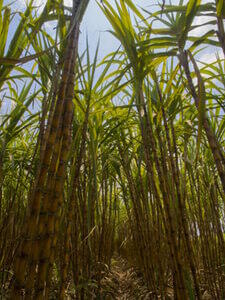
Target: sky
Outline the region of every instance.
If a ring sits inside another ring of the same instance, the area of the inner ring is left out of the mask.
[[[117,48],[119,44],[116,40],[107,30],[110,30],[110,25],[95,0],[90,0],[89,4],[81,25],[80,45],[79,46],[81,50],[85,49],[86,45],[86,36],[88,35],[90,47],[94,50],[96,47],[100,37],[100,56],[104,57],[107,54],[113,51]],[[146,7],[153,4],[154,0],[136,0],[132,2],[142,7]],[[17,0],[14,7],[20,10],[24,10],[27,0]],[[46,2],[46,0],[35,0],[37,6],[43,6]],[[72,0],[64,0],[65,5],[72,6]],[[50,31],[54,31],[54,24],[48,24],[47,26]],[[12,1],[6,0],[5,3],[9,3]],[[147,4],[142,5],[146,2]]]
[[[96,0],[90,0],[87,11],[86,11],[81,27],[81,32],[79,46],[82,53],[86,46],[86,37],[88,36],[90,49],[94,51],[100,37],[100,57],[104,57],[104,56],[118,48],[119,44],[118,41],[107,31],[110,29],[110,25],[101,11],[97,4]],[[133,3],[143,8],[154,11],[156,4],[162,2],[162,0],[134,0]],[[200,54],[199,58],[206,59],[210,59],[212,62],[215,58],[215,53],[219,50],[208,47]],[[23,11],[25,9],[27,0],[16,0],[13,8],[19,11]],[[192,35],[200,36],[210,29],[210,26],[205,26],[203,31],[203,28],[199,28],[192,32]],[[200,17],[196,18],[194,24],[201,24],[210,20],[210,17]],[[53,34],[55,30],[53,22],[46,25],[48,30]],[[35,5],[42,7],[46,2],[46,0],[35,0]],[[72,0],[64,0],[65,5],[72,6]],[[172,4],[176,5],[180,0],[171,0]],[[14,0],[5,0],[4,3],[7,4],[11,3]],[[202,0],[202,3],[207,3],[212,1],[206,0]],[[187,3],[187,0],[183,1]],[[111,1],[113,5],[114,1]],[[221,51],[220,55],[223,53]]]
[[[98,41],[100,38],[100,43],[99,60],[111,52],[116,50],[119,46],[119,42],[108,31],[111,27],[106,18],[99,7],[96,0],[90,0],[88,7],[83,19],[81,26],[81,31],[79,43],[79,49],[81,53],[85,50],[86,46],[86,39],[88,35],[88,39],[90,48],[90,53],[94,53],[97,46]],[[218,52],[219,56],[223,57],[222,50],[208,46],[198,54],[198,59],[203,61],[212,62],[216,59],[216,53]],[[157,8],[156,4],[162,2],[162,0],[133,0],[133,3],[141,8],[145,8],[149,11],[153,11]],[[30,0],[17,0],[13,2],[12,0],[4,0],[4,4],[8,4],[13,3],[12,9],[19,12],[25,10],[26,4]],[[191,32],[191,35],[200,36],[207,32],[209,30],[213,27],[209,25],[207,26],[201,27]],[[197,17],[194,21],[194,25],[199,25],[211,20],[210,17]],[[47,30],[54,36],[55,30],[55,24],[52,22],[50,22],[45,25]],[[35,0],[35,6],[40,7],[39,10],[40,11],[46,2],[46,0]],[[16,28],[16,25],[19,19],[18,16],[14,18],[12,25]],[[70,6],[72,5],[72,0],[64,0],[65,5]],[[178,4],[179,0],[171,0],[174,5]],[[202,0],[202,3],[207,3],[215,0]],[[114,1],[109,1],[112,6]],[[187,0],[183,1],[187,4]],[[167,2],[170,0],[166,0]]]
[[[97,4],[96,0],[90,0],[87,10],[83,19],[81,27],[81,31],[79,43],[79,48],[81,53],[85,50],[86,46],[86,38],[88,35],[89,45],[91,50],[90,53],[94,53],[96,47],[100,37],[100,46],[99,57],[100,59],[109,53],[117,49],[120,43],[107,31],[111,28],[106,18]],[[199,60],[210,63],[214,61],[216,57],[215,53],[219,52],[219,56],[222,58],[223,56],[222,51],[212,47],[207,46],[198,56]],[[143,8],[145,8],[149,11],[154,11],[156,8],[156,4],[162,2],[162,0],[133,0],[133,3]],[[13,2],[14,3],[12,7],[13,11],[21,12],[25,10],[27,0],[4,0],[4,5],[8,5]],[[204,30],[201,28],[195,30],[192,35],[200,36],[212,28],[206,26]],[[201,24],[210,20],[210,17],[200,17],[195,19],[194,24]],[[46,25],[48,30],[53,36],[55,31],[55,23],[49,23]],[[12,33],[17,24],[19,19],[19,15],[15,15],[17,16],[13,19],[11,31]],[[37,6],[40,6],[40,10],[46,2],[46,0],[35,0]],[[72,0],[64,0],[66,5],[71,5]],[[171,0],[172,4],[176,5],[179,0]],[[207,0],[206,0],[202,0],[202,3],[212,2]],[[110,0],[110,4],[114,2],[113,0]]]

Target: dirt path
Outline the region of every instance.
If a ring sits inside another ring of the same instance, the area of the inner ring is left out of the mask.
[[[107,274],[103,279],[101,283],[102,287],[101,298],[103,300],[140,300],[163,299],[159,296],[155,298],[152,293],[148,291],[142,278],[134,268],[129,266],[126,260],[122,259],[121,257],[115,256],[112,260],[111,267]],[[173,296],[173,291],[171,287],[168,287],[166,291],[166,296],[164,299],[170,300],[175,298]],[[208,300],[213,300],[212,296],[205,290],[201,299]]]
[[[127,262],[120,257],[115,257],[112,261],[111,268],[107,275],[102,281],[102,298],[106,300],[110,299],[123,300],[130,299],[128,300],[145,299],[150,299],[148,294],[147,289],[144,284],[141,277],[138,277],[137,273],[135,272],[134,268],[128,266]]]

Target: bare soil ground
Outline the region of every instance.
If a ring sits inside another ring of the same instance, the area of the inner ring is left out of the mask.
[[[130,267],[126,261],[120,257],[115,257],[112,261],[111,267],[107,275],[103,279],[101,283],[102,287],[102,299],[108,300],[112,299],[119,300],[123,300],[130,299],[128,300],[147,299],[151,299],[151,296],[148,291],[143,281],[142,277],[138,276],[136,270],[132,267]]]

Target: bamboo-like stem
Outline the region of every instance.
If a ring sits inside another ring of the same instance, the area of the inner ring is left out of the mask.
[[[215,162],[221,181],[224,192],[225,194],[225,160],[223,152],[212,129],[210,125],[210,122],[205,113],[204,113],[202,122],[209,144],[211,150],[214,158]],[[180,50],[180,54],[179,59],[180,59],[180,63],[183,67],[187,78],[189,88],[193,98],[194,98],[196,108],[198,109],[199,105],[200,105],[200,101],[195,89],[192,78],[191,78],[189,66],[188,61],[188,53],[187,53],[182,50]],[[192,61],[195,66],[196,64],[193,57],[193,56],[190,56]]]

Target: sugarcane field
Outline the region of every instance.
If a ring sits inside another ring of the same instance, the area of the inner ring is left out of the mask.
[[[183,300],[225,300],[225,0],[0,0],[0,299],[7,300]]]

